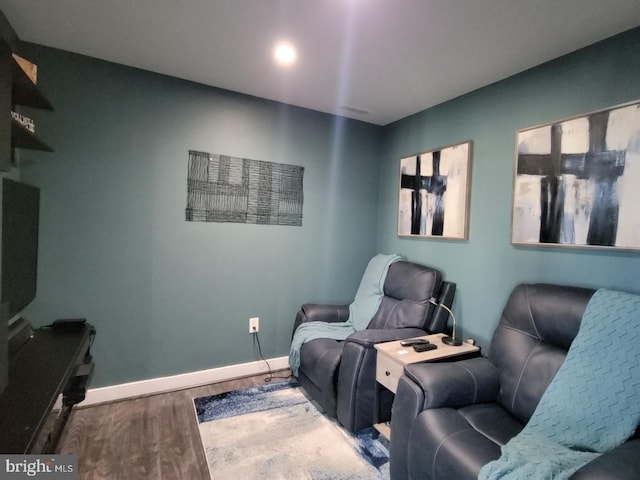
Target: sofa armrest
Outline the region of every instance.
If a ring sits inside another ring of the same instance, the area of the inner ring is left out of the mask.
[[[373,347],[374,344],[378,343],[398,340],[427,335],[427,333],[423,330],[415,328],[400,328],[396,329],[367,329],[356,332],[350,335],[345,341],[357,343],[366,347]]]
[[[498,375],[494,366],[486,357],[477,357],[469,359],[436,363],[418,363],[405,366],[404,373],[400,378],[393,405],[391,425],[390,460],[391,478],[408,479],[408,450],[411,428],[417,416],[425,409],[470,404],[476,402],[496,400],[498,391]]]
[[[334,322],[347,322],[349,315],[349,305],[339,305],[317,304],[310,304],[303,304],[300,310],[302,314],[305,322],[311,321]]]
[[[376,369],[377,350],[373,347],[377,343],[425,335],[424,330],[413,328],[402,328],[400,329],[367,329],[353,333],[345,340],[339,370],[337,389],[337,418],[340,424],[352,433],[372,425],[374,416],[373,412],[374,398],[377,394]],[[390,410],[392,395],[382,394],[378,397],[380,410],[386,411]]]
[[[640,439],[629,441],[605,453],[581,468],[570,477],[571,480],[628,480],[640,478]]]
[[[451,407],[459,407],[472,404],[496,401],[499,388],[499,382],[497,370],[493,363],[485,357],[477,357],[463,360],[439,363],[418,363],[405,366],[404,374],[424,392],[424,404],[421,409]]]
[[[298,312],[297,312],[292,332],[292,337],[299,325],[306,322],[319,321],[330,323],[341,322],[347,322],[349,315],[349,305],[309,304],[303,304]]]

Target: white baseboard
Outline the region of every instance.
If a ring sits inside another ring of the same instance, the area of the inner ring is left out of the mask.
[[[225,381],[248,376],[256,375],[269,372],[264,360],[246,363],[170,376],[157,378],[105,387],[91,389],[87,391],[85,400],[77,406],[82,407],[147,395],[195,387],[217,382]],[[267,360],[272,370],[279,370],[289,368],[288,357],[278,357]]]

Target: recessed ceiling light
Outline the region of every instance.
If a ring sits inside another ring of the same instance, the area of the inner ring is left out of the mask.
[[[296,52],[294,48],[290,44],[286,43],[281,43],[275,46],[274,53],[274,57],[279,64],[288,65],[294,63],[296,60]]]

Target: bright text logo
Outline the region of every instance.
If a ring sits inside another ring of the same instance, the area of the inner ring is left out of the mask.
[[[0,480],[36,479],[59,480],[77,480],[77,457],[73,455],[0,455]]]

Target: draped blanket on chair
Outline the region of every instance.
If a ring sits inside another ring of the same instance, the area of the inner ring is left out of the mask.
[[[502,457],[484,466],[479,475],[480,480],[535,478],[546,479],[566,479],[582,466],[603,453],[621,444],[631,436],[640,422],[640,319],[640,296],[607,290],[598,290],[588,304],[582,319],[580,329],[571,346],[564,362],[542,397],[529,422],[519,434],[502,447]]]
[[[333,323],[316,321],[301,324],[295,331],[290,348],[289,361],[290,367],[294,375],[297,376],[300,363],[300,350],[303,344],[313,339],[324,338],[339,340],[344,340],[354,332],[366,329],[371,320],[377,311],[384,294],[384,284],[388,270],[391,264],[403,258],[400,256],[379,254],[372,258],[368,264],[359,286],[354,300],[349,306],[349,316],[347,322],[337,322]]]

